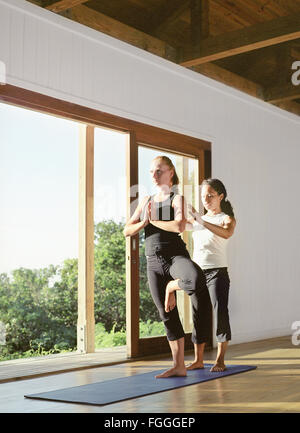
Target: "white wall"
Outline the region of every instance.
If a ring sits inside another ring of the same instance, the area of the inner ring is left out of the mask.
[[[7,69],[7,83],[27,89],[167,129],[212,141],[212,161],[213,175],[222,179],[226,186],[238,220],[236,232],[230,243],[230,267],[231,283],[230,306],[233,343],[248,341],[291,334],[291,323],[300,319],[300,276],[299,255],[300,233],[299,226],[300,216],[298,167],[300,159],[300,122],[298,117],[181,67],[35,6],[22,0],[0,0],[0,61],[5,62]]]

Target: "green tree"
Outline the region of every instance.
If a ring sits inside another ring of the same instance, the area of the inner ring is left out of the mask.
[[[55,274],[52,277],[52,284],[44,287],[42,293],[42,306],[48,318],[51,322],[53,335],[51,339],[53,345],[58,349],[76,349],[77,308],[78,288],[78,259],[68,259],[64,261],[62,266],[57,266]]]
[[[30,350],[35,340],[39,339],[42,333],[48,334],[52,327],[51,320],[48,318],[41,302],[41,290],[48,285],[49,279],[53,274],[55,268],[52,265],[48,268],[34,270],[22,268],[12,271],[12,281],[10,281],[6,274],[1,274],[0,287],[1,311],[0,320],[6,324],[6,340],[5,351],[11,353]]]
[[[123,234],[124,224],[108,220],[96,224],[95,229],[95,320],[104,324],[106,330],[111,331],[113,327],[118,331],[125,329],[126,321],[126,259],[125,255],[126,245],[125,239]],[[144,235],[142,232],[139,238],[139,269],[140,277],[139,281],[140,293],[140,320],[145,321],[160,321],[158,313],[151,296],[148,285],[147,279]]]
[[[126,298],[125,294],[126,280],[125,247],[125,239],[123,233],[124,224],[110,220],[100,222],[95,225],[95,321],[103,323],[108,332],[114,327],[118,331],[125,328],[126,320]]]
[[[51,266],[40,269],[29,269],[21,268],[13,271],[11,278],[5,273],[0,274],[0,321],[6,325],[6,346],[0,346],[0,354],[5,355],[18,354],[28,352],[34,353],[57,352],[63,350],[76,349],[77,308],[78,276],[78,259],[67,259],[59,266]],[[125,292],[126,278],[124,224],[110,220],[100,222],[95,225],[95,322],[101,324],[114,340],[114,344],[126,327],[126,299]],[[158,315],[150,294],[147,281],[143,233],[140,237],[140,319],[148,323],[159,321]],[[121,342],[126,337],[122,333]]]

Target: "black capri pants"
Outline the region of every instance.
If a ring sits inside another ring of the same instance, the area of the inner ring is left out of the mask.
[[[158,251],[152,255],[147,255],[147,273],[150,290],[153,300],[159,312],[160,317],[164,324],[168,341],[178,340],[184,336],[184,331],[179,316],[177,305],[171,312],[166,312],[164,307],[166,287],[169,281],[179,279],[178,285],[182,289],[190,296],[192,307],[193,330],[192,335],[192,342],[198,344],[210,341],[211,327],[211,304],[204,275],[201,269],[196,263],[191,260],[188,251],[184,251],[178,255],[164,254]]]
[[[231,340],[231,331],[229,317],[228,304],[230,281],[226,266],[222,268],[204,269],[203,271],[205,276],[206,282],[210,297],[213,309],[216,322],[216,338],[217,342],[225,342]]]

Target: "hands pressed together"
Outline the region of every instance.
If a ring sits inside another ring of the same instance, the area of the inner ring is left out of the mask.
[[[154,220],[153,215],[153,209],[151,207],[151,202],[149,201],[145,207],[144,218],[143,217],[144,227],[146,226]]]

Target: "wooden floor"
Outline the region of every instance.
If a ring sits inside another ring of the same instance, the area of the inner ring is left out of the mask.
[[[24,398],[24,394],[43,392],[63,388],[75,386],[137,374],[163,368],[167,368],[172,364],[169,357],[161,359],[155,358],[108,366],[89,368],[46,376],[0,383],[0,413],[7,413],[25,412],[30,413],[155,413],[192,413],[211,412],[215,413],[258,412],[283,412],[287,413],[300,412],[300,346],[294,346],[289,336],[279,338],[229,346],[227,356],[227,364],[245,364],[256,365],[258,369],[247,372],[173,390],[104,406],[92,406],[76,404],[49,402],[29,399]],[[214,362],[215,350],[205,352],[205,362]],[[192,360],[192,352],[186,354],[186,361]],[[59,356],[55,360],[59,364]]]
[[[0,383],[9,382],[24,379],[39,377],[46,375],[68,372],[83,369],[116,364],[124,362],[128,362],[126,346],[121,346],[108,349],[104,349],[98,350],[94,353],[84,354],[79,354],[75,352],[53,355],[40,357],[24,358],[8,361],[4,361],[0,362]]]

